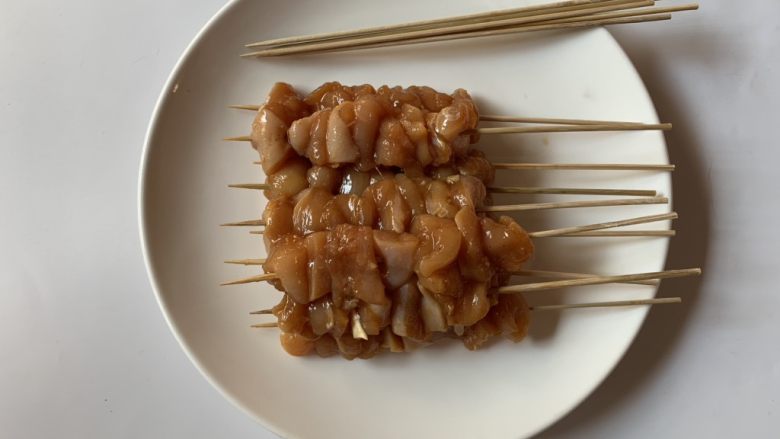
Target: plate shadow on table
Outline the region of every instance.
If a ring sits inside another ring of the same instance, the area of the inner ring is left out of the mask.
[[[710,174],[705,157],[706,146],[699,143],[697,131],[684,109],[694,107],[693,103],[681,102],[674,84],[659,67],[661,48],[646,44],[637,44],[638,56],[633,60],[654,100],[660,119],[674,123],[674,129],[666,134],[671,163],[678,165],[673,177],[673,197],[674,209],[681,217],[673,223],[678,235],[671,240],[667,264],[667,269],[701,267],[706,277],[711,225],[712,200]],[[576,408],[560,421],[540,434],[537,438],[550,438],[563,436],[576,437],[584,425],[609,416],[633,395],[640,393],[643,387],[650,385],[653,378],[663,366],[666,357],[672,355],[685,330],[686,322],[694,317],[701,296],[702,278],[684,278],[664,282],[659,290],[658,297],[680,296],[684,299],[681,305],[653,307],[642,328],[624,357],[602,384]],[[702,56],[708,51],[706,45],[713,44],[699,35],[692,44],[702,46]],[[664,53],[664,62],[671,62],[669,54]]]

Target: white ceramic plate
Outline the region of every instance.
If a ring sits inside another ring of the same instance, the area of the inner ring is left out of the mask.
[[[264,256],[261,240],[243,230],[218,228],[218,223],[259,217],[264,201],[257,192],[226,189],[229,183],[263,181],[260,169],[250,163],[258,158],[248,145],[221,143],[222,136],[247,134],[253,114],[225,108],[230,103],[260,103],[273,82],[283,80],[307,91],[325,81],[380,84],[429,85],[441,90],[468,89],[487,113],[656,122],[653,105],[637,73],[616,42],[604,29],[322,56],[260,60],[239,59],[243,44],[254,40],[478,11],[523,3],[515,1],[449,1],[445,10],[433,3],[408,0],[368,4],[354,0],[262,2],[233,1],[208,24],[185,53],[162,94],[151,124],[141,169],[140,212],[143,245],[150,276],[165,317],[188,355],[208,380],[230,400],[272,430],[285,437],[395,438],[404,437],[453,438],[513,438],[530,436],[559,419],[586,397],[615,366],[633,339],[647,312],[643,308],[586,310],[535,315],[530,338],[518,345],[503,341],[478,352],[469,352],[455,341],[406,355],[383,355],[370,361],[290,357],[281,350],[275,330],[251,330],[248,325],[261,321],[247,312],[272,305],[280,296],[268,286],[259,284],[219,289],[219,282],[255,274],[255,269],[223,265],[225,259]],[[660,132],[639,132],[485,137],[481,144],[495,161],[667,163],[667,153]],[[611,274],[661,270],[665,264],[666,239],[604,238],[537,239],[536,268]],[[498,184],[630,188],[651,188],[670,195],[670,177],[659,172],[501,172]],[[531,230],[668,212],[669,206],[559,210],[525,214],[518,219]],[[528,296],[535,303],[649,298],[655,294],[653,286],[611,285]],[[497,196],[498,203],[535,199]],[[646,226],[657,230],[669,226],[662,223]]]

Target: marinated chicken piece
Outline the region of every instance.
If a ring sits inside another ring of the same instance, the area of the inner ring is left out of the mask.
[[[362,195],[371,183],[371,175],[368,173],[359,171],[355,168],[350,167],[345,170],[341,186],[339,190],[340,194],[349,194]]]
[[[376,95],[376,89],[372,85],[368,84],[361,84],[363,85],[351,86],[346,88],[352,93],[356,100],[365,95]]]
[[[473,351],[481,347],[490,339],[500,334],[501,330],[499,326],[494,321],[491,310],[486,317],[475,324],[464,328],[464,333],[462,337],[462,342],[466,348]]]
[[[483,202],[487,195],[487,191],[483,183],[476,178],[468,176],[454,176],[447,179],[450,191],[450,199],[460,208],[468,207],[470,209],[478,209],[483,207]]]
[[[417,96],[420,100],[425,109],[431,112],[439,112],[444,108],[452,104],[452,97],[444,93],[437,92],[437,91],[430,87],[424,86],[410,86],[407,90]]]
[[[396,174],[394,178],[398,190],[411,210],[411,214],[414,216],[426,213],[425,198],[421,192],[420,184],[414,181],[405,174]]]
[[[309,318],[308,309],[307,305],[299,303],[293,300],[286,294],[279,303],[272,310],[273,315],[277,317],[279,327],[283,332],[287,332],[301,334],[305,331]]]
[[[530,259],[533,253],[534,247],[527,232],[511,218],[506,216],[501,216],[498,221],[487,218],[481,218],[480,223],[482,229],[483,241],[485,252],[492,262],[500,269],[509,272],[515,272],[520,270],[524,262]]]
[[[377,95],[385,99],[390,105],[395,114],[399,113],[404,104],[412,105],[419,108],[422,104],[421,100],[417,95],[406,90],[399,86],[391,87],[385,85],[377,89]]]
[[[425,116],[422,110],[411,105],[405,104],[402,108],[401,113],[400,122],[404,129],[407,137],[415,147],[415,159],[422,167],[427,166],[432,163],[433,158],[429,142],[429,134],[425,122]]]
[[[417,285],[422,296],[420,310],[420,315],[423,322],[426,333],[439,332],[446,332],[448,328],[446,313],[441,304],[435,299],[433,294],[424,288]]]
[[[392,307],[392,302],[388,301],[386,304],[380,305],[361,303],[357,310],[357,316],[359,316],[361,325],[366,335],[376,335],[380,334],[382,328],[386,327],[390,322]]]
[[[287,140],[287,135],[288,125],[265,104],[259,110],[252,124],[252,129],[250,137],[253,148],[259,152],[263,169],[266,174],[272,174],[278,171],[288,159],[292,158],[295,154]]]
[[[369,171],[375,167],[374,154],[376,140],[378,136],[380,123],[386,114],[385,108],[382,105],[377,97],[373,95],[364,95],[357,98],[354,103],[355,117],[355,122],[352,128],[352,132],[354,141],[358,148],[360,156],[360,161],[356,164],[356,168],[361,171]]]
[[[253,147],[260,153],[262,165],[266,174],[271,174],[279,170],[283,163],[293,155],[286,138],[286,133],[289,126],[293,121],[308,115],[307,107],[290,85],[283,83],[276,83],[270,91],[265,104],[260,108],[252,124],[251,141]]]
[[[437,180],[443,180],[445,181],[449,178],[458,175],[458,170],[451,166],[438,166],[433,168],[430,168],[429,173],[430,178]]]
[[[314,341],[314,349],[316,354],[321,357],[328,357],[339,354],[339,349],[337,344],[334,338],[327,334],[319,338]]]
[[[438,112],[434,123],[434,131],[438,137],[445,142],[453,142],[459,136],[467,134],[476,129],[479,121],[479,115],[475,104],[467,92],[462,89],[458,89],[453,94],[453,101],[451,105]]]
[[[351,127],[355,122],[355,106],[353,102],[349,101],[340,104],[332,109],[328,121],[326,139],[328,162],[332,164],[354,163],[358,161],[359,157],[359,150],[352,137]]]
[[[436,298],[449,314],[454,306],[453,298],[458,296],[462,293],[463,281],[456,265],[449,265],[441,269],[435,271],[428,276],[423,277],[418,275],[418,285],[435,295]]]
[[[328,265],[332,280],[332,295],[334,304],[339,307],[343,307],[346,302],[352,299],[358,299],[370,304],[384,305],[388,303],[375,255],[372,229],[369,227],[344,224],[335,228],[328,236],[326,250]]]
[[[308,257],[305,240],[301,236],[290,234],[282,237],[272,249],[263,267],[266,273],[276,273],[277,279],[274,284],[297,302],[303,304],[308,303],[309,299],[308,272],[307,274]]]
[[[314,121],[319,115],[318,113],[315,117],[314,115],[298,119],[292,122],[287,132],[288,141],[290,145],[299,156],[303,156],[305,155],[311,139],[311,135],[312,125]]]
[[[411,233],[417,236],[420,240],[420,245],[418,245],[416,271],[418,276],[422,278],[431,276],[438,270],[444,269],[455,261],[459,253],[461,244],[461,234],[454,221],[429,215],[419,215],[414,218],[411,228]]]
[[[412,218],[412,214],[409,206],[404,199],[393,178],[385,178],[374,184],[372,184],[369,190],[373,196],[374,201],[378,215],[378,227],[382,230],[388,230],[400,233],[405,232]]]
[[[315,232],[305,237],[308,260],[307,268],[308,272],[309,298],[310,302],[320,298],[331,292],[331,282],[326,255],[327,232]]]
[[[308,317],[313,333],[317,336],[321,336],[328,333],[334,328],[336,324],[333,305],[329,297],[325,297],[308,304]]]
[[[375,145],[374,157],[377,164],[390,167],[404,167],[416,160],[416,146],[407,135],[403,125],[399,119],[392,117],[385,117],[380,124],[379,129],[379,133]]]
[[[381,344],[381,340],[379,336],[369,336],[368,340],[362,341],[362,348],[361,353],[357,356],[362,359],[368,359],[372,358],[380,352],[382,348]]]
[[[308,186],[306,175],[310,165],[307,160],[299,157],[293,157],[285,162],[276,172],[268,175],[265,182],[270,186],[264,193],[267,199],[271,200],[282,197],[291,197],[296,195]]]
[[[348,332],[339,337],[334,337],[340,353],[345,359],[351,360],[359,356],[363,350],[363,345],[362,340],[354,338],[350,332]]]
[[[323,166],[331,163],[328,154],[327,141],[329,122],[332,111],[330,108],[318,111],[309,116],[298,119],[294,121],[286,132],[291,147],[298,155],[305,156],[313,165]]]
[[[332,105],[333,101],[333,96],[344,96],[344,92],[351,94],[348,89],[338,82],[326,82],[311,92],[303,101],[314,111],[326,108],[331,108],[336,105]]]
[[[353,195],[347,195],[339,194],[334,197],[333,202],[340,212],[344,219],[343,223],[373,227],[376,219],[376,209],[372,194],[368,192],[361,196]]]
[[[285,351],[291,355],[296,356],[307,356],[315,347],[315,342],[306,338],[299,334],[283,332],[280,335],[281,344]]]
[[[480,223],[480,218],[475,214],[474,210],[464,206],[455,216],[454,221],[462,236],[462,243],[458,259],[458,263],[460,275],[466,280],[481,282],[489,282],[493,276],[495,271],[486,255],[483,243],[482,231]]]
[[[381,347],[395,353],[401,353],[406,351],[406,347],[403,338],[393,333],[393,331],[389,328],[385,328],[382,333],[381,338],[382,336]]]
[[[408,282],[412,277],[414,273],[415,255],[420,240],[416,236],[406,233],[397,233],[390,231],[374,230],[373,235],[374,245],[381,272],[389,288],[395,290]]]
[[[460,208],[454,203],[450,193],[450,187],[446,182],[438,180],[431,180],[428,185],[425,192],[425,196],[426,210],[428,214],[441,218],[453,218]]]
[[[342,183],[342,170],[340,169],[327,166],[314,166],[309,169],[307,165],[306,180],[309,187],[320,187],[325,189],[331,193],[337,193]],[[299,192],[306,187],[299,189]]]
[[[300,193],[294,208],[292,216],[295,233],[305,235],[313,232],[329,230],[327,221],[330,219],[326,215],[327,208],[333,197],[327,190],[319,187],[304,190]]]
[[[266,248],[269,253],[274,249],[277,242],[284,237],[294,232],[292,217],[294,205],[290,198],[285,197],[281,198],[271,199],[267,204],[263,214],[263,220],[265,227],[263,234],[264,243]]]
[[[423,341],[427,336],[424,323],[420,312],[422,304],[422,296],[418,288],[414,282],[409,282],[394,291],[393,296],[392,323],[392,331],[397,335],[410,338],[414,340]]]
[[[490,312],[494,316],[494,320],[505,337],[515,342],[519,342],[523,340],[527,334],[530,324],[530,310],[528,305],[524,298],[519,294],[501,294],[498,298],[498,304],[493,307]]]
[[[488,297],[488,290],[487,283],[479,282],[470,282],[464,286],[463,293],[455,302],[455,307],[452,314],[447,322],[451,325],[457,325],[470,326],[476,323],[487,315],[491,307],[490,300]]]
[[[482,181],[484,185],[489,185],[493,183],[495,176],[495,170],[491,162],[487,159],[482,151],[472,149],[468,151],[467,155],[464,157],[459,157],[456,162],[457,171],[462,175],[466,175],[474,177]]]

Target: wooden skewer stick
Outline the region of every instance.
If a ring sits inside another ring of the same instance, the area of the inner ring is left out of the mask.
[[[273,311],[270,309],[265,309],[261,310],[250,312],[250,315],[268,315],[273,314]]]
[[[581,10],[556,12],[532,16],[520,17],[467,24],[458,24],[450,26],[428,29],[405,31],[392,34],[361,36],[351,39],[317,42],[286,47],[266,49],[241,55],[245,57],[266,56],[277,56],[347,48],[366,45],[396,42],[421,38],[478,31],[547,21],[557,19],[567,18],[647,6],[651,6],[655,3],[651,0],[646,1],[619,1],[609,6],[587,7],[587,10]],[[555,26],[570,26],[571,22],[552,25]]]
[[[256,219],[258,220],[250,220],[237,222],[227,223],[221,224],[221,226],[226,227],[232,227],[255,226],[264,226],[265,222],[261,219]]]
[[[630,231],[595,231],[575,233],[558,236],[559,237],[575,238],[580,237],[672,237],[676,236],[676,230],[632,230]]]
[[[486,206],[476,210],[480,212],[495,212],[526,211],[556,209],[569,208],[601,207],[635,205],[664,204],[668,204],[668,198],[664,197],[649,197],[645,198],[640,198],[605,200],[581,201],[543,203],[535,203],[506,205]],[[239,222],[223,224],[223,226],[253,226],[264,225],[263,220],[249,220]]]
[[[603,302],[581,303],[553,305],[539,305],[528,308],[533,311],[554,311],[571,309],[605,307],[621,307],[645,305],[672,304],[682,303],[682,299],[679,297],[674,297],[672,298],[665,298],[638,300],[611,301]]]
[[[677,213],[673,212],[667,214],[653,215],[640,217],[624,220],[593,224],[540,231],[528,233],[531,238],[552,237],[606,229],[624,226],[635,225],[667,220],[672,220],[678,217]]]
[[[666,7],[656,7],[604,13],[595,14],[587,16],[586,18],[595,20],[624,18],[629,17],[639,17],[649,15],[670,13],[697,10],[700,6],[696,3]],[[548,21],[548,23],[567,23],[576,22],[582,20],[582,17],[575,17],[571,18],[567,18]]]
[[[532,311],[554,311],[585,308],[616,307],[623,307],[649,305],[672,304],[682,303],[681,297],[673,297],[671,298],[663,298],[632,300],[596,302],[582,303],[563,304],[549,305],[539,305],[528,307]],[[252,325],[253,328],[273,328],[278,327],[278,323],[272,322]],[[260,310],[249,314],[271,314],[271,310]]]
[[[556,188],[534,187],[504,187],[492,186],[487,188],[488,192],[506,194],[557,194],[580,195],[613,195],[636,196],[647,196],[652,197],[657,195],[657,191],[651,190],[623,189],[576,188]],[[267,184],[261,183],[245,183],[241,184],[231,184],[227,187],[233,188],[257,190],[266,190],[271,187]]]
[[[697,275],[701,275],[701,269],[697,268],[692,269],[672,270],[658,272],[654,272],[612,276],[597,276],[586,278],[522,284],[500,287],[496,290],[500,293],[532,292],[570,287],[605,284],[610,283],[619,283],[630,281],[673,278]]]
[[[234,281],[226,282],[219,285],[224,286],[237,285],[260,282],[273,280],[278,278],[275,273],[265,273],[267,274],[258,275]]]
[[[441,27],[439,25],[449,25],[455,23],[493,20],[497,17],[530,15],[534,13],[546,12],[568,8],[568,10],[579,8],[584,4],[604,2],[606,0],[574,0],[528,7],[515,8],[493,11],[412,22],[342,31],[290,37],[279,38],[257,42],[245,45],[248,48],[299,44],[327,40],[342,39],[370,34],[388,34],[403,30]]]
[[[660,124],[651,124],[639,122],[611,121],[605,120],[570,119],[558,118],[521,117],[515,116],[487,115],[483,115],[478,118],[482,121],[522,123],[531,124],[556,125],[568,125],[572,126],[585,125],[620,126],[644,126],[646,127]],[[240,104],[238,105],[229,105],[228,108],[244,110],[258,111],[261,105],[254,105]],[[671,127],[671,124],[661,124],[665,127]]]
[[[642,125],[645,123],[639,122],[611,121],[605,120],[574,119],[558,118],[521,117],[517,116],[488,115],[480,115],[479,119],[482,121],[519,123],[534,124],[567,125],[627,125],[631,124],[638,125]],[[260,106],[245,106],[257,110]],[[240,106],[230,106],[236,108]]]
[[[668,204],[668,198],[664,197],[650,197],[646,198],[639,198],[606,200],[581,201],[561,202],[538,203],[486,206],[477,210],[481,212],[496,212],[527,211],[572,208],[602,207],[634,205],[663,204]]]
[[[636,281],[673,278],[697,275],[701,274],[701,268],[695,268],[691,269],[669,270],[665,271],[611,276],[594,276],[579,278],[533,283],[528,283],[499,287],[497,293],[508,293],[531,292],[547,290],[570,287],[594,285],[613,283],[624,283]],[[276,273],[267,273],[262,275],[221,284],[222,286],[243,284],[273,280],[277,278]]]
[[[335,52],[347,50],[359,50],[406,45],[421,44],[472,38],[481,38],[531,32],[572,29],[611,25],[628,24],[668,20],[672,19],[670,14],[654,14],[656,15],[636,16],[624,18],[602,19],[594,19],[589,16],[579,17],[571,22],[559,22],[549,21],[537,24],[513,26],[500,29],[458,33],[382,43],[359,45],[350,47],[327,50],[321,52]],[[241,56],[255,56],[253,53]]]
[[[479,128],[475,130],[481,134],[526,134],[549,133],[572,132],[601,132],[624,131],[661,130],[666,131],[672,129],[672,124],[668,123],[658,124],[636,124],[632,123],[621,125],[613,123],[614,124],[592,125],[566,125],[544,126],[520,127],[495,127]],[[248,142],[252,141],[250,135],[223,138],[224,141]]]
[[[521,170],[611,170],[624,171],[628,170],[647,171],[668,171],[670,172],[675,170],[675,165],[671,164],[592,164],[570,163],[563,164],[561,163],[492,163],[494,169]]]
[[[251,142],[251,136],[245,135],[243,136],[228,137],[223,139],[224,141],[245,142]]]
[[[254,230],[249,232],[250,235],[263,235],[264,233],[264,231],[262,230]]]
[[[658,124],[637,124],[631,123],[622,125],[614,123],[600,125],[592,124],[545,126],[519,127],[495,127],[479,128],[475,130],[481,134],[519,134],[542,133],[570,132],[619,131],[660,130],[668,130],[672,129],[672,124],[668,123]]]
[[[624,171],[634,170],[639,171],[662,171],[671,172],[675,170],[675,165],[671,164],[591,164],[569,163],[491,163],[495,169],[510,170],[596,170],[601,171],[605,170]],[[259,160],[252,163],[258,166],[262,164]]]
[[[514,275],[552,278],[565,279],[575,279],[590,278],[596,276],[592,274],[578,273],[553,271],[543,270],[527,269],[512,273]],[[660,283],[658,280],[646,280],[642,281],[630,281],[624,283],[631,284],[636,284],[656,286]]]
[[[529,124],[555,125],[578,126],[584,125],[589,126],[630,127],[636,129],[642,129],[637,127],[644,127],[644,129],[671,129],[672,125],[667,123],[663,124],[651,124],[639,122],[612,121],[604,120],[571,119],[555,118],[522,117],[512,116],[488,115],[483,115],[479,117],[481,121],[522,123]],[[241,104],[239,105],[229,105],[228,108],[244,110],[258,111],[261,105]],[[654,126],[662,128],[649,128]],[[242,139],[243,137],[229,139]]]
[[[266,259],[238,259],[234,260],[227,260],[223,262],[227,264],[243,265],[247,266],[254,265],[263,265],[266,261]]]

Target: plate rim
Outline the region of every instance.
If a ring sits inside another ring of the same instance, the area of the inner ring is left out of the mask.
[[[199,360],[173,321],[168,305],[164,302],[156,271],[151,262],[147,230],[145,201],[147,196],[147,171],[152,141],[159,126],[161,114],[184,64],[215,24],[231,10],[244,0],[228,0],[198,31],[180,55],[165,82],[155,103],[144,138],[139,166],[137,203],[140,244],[145,268],[155,299],[169,329],[189,360],[206,380],[219,394],[261,426],[276,435],[284,438],[297,437],[285,431],[256,412],[225,390]],[[616,361],[606,370],[601,378],[593,381],[592,387],[569,405],[563,408],[547,422],[530,431],[524,438],[533,437],[555,425],[577,408],[598,389],[624,359],[629,348],[633,345],[647,318],[649,306],[640,310],[641,315],[637,328],[620,351]],[[607,41],[617,49],[616,54],[623,58],[638,81],[651,106],[652,114],[652,123],[659,123],[657,108],[650,93],[635,64],[609,30],[602,26],[592,28],[575,29],[568,32],[598,32],[607,35]],[[664,164],[669,164],[669,151],[665,136],[661,136],[661,142],[663,146]],[[673,182],[670,177],[669,190],[669,209],[673,212]],[[668,261],[669,240],[666,240],[663,261],[664,267]],[[655,286],[652,292],[652,297],[657,297],[660,286]]]

